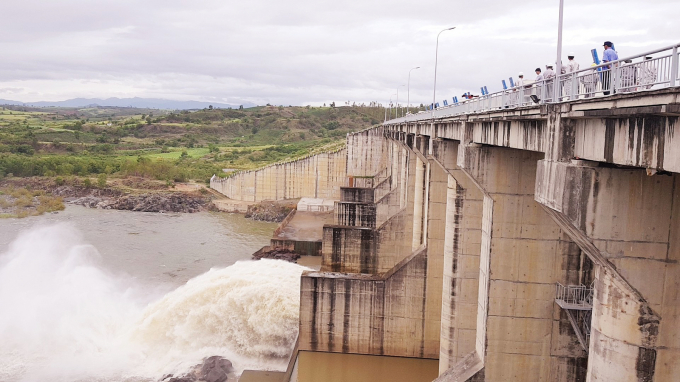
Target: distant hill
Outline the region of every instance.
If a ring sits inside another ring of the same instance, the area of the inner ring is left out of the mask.
[[[0,104],[11,105],[20,105],[42,107],[76,107],[99,106],[129,107],[144,108],[166,109],[171,110],[190,110],[207,108],[210,104],[215,108],[238,108],[241,104],[232,104],[216,103],[197,101],[181,101],[151,98],[114,98],[105,99],[91,98],[78,98],[62,101],[50,102],[46,101],[34,102],[23,102],[0,99]],[[251,107],[256,105],[250,103],[242,103],[243,107]]]

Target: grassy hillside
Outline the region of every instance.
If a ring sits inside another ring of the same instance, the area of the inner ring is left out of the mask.
[[[382,122],[385,109],[377,107],[296,107],[268,106],[237,110],[233,109],[207,109],[196,111],[168,111],[147,109],[102,107],[80,108],[34,108],[18,106],[0,106],[0,178],[7,176],[49,176],[54,177],[87,176],[103,174],[122,177],[134,175],[168,181],[206,180],[215,173],[223,176],[228,173],[222,170],[251,169],[272,163],[342,146],[347,133],[363,129]]]

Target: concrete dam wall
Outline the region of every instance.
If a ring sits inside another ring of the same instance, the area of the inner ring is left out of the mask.
[[[346,170],[346,149],[334,152],[317,154],[309,157],[289,162],[275,164],[256,170],[239,172],[226,178],[212,177],[210,183],[210,187],[231,199],[250,202],[257,202],[265,200],[279,200],[306,197],[329,199],[339,199],[340,186],[344,185]]]
[[[240,201],[255,202],[266,200],[280,200],[306,197],[340,200],[340,188],[350,182],[354,185],[370,185],[377,181],[378,172],[384,168],[385,158],[383,154],[385,148],[381,127],[347,135],[347,148],[331,152],[322,153],[292,161],[270,165],[258,170],[242,171],[225,178],[213,176],[210,182],[210,187],[231,199]],[[346,178],[348,173],[354,176],[350,179]]]
[[[680,89],[671,88],[646,92],[441,117],[390,121],[381,126],[347,136],[344,164],[343,181],[338,179],[333,223],[323,225],[321,270],[302,274],[299,338],[285,381],[373,382],[377,381],[496,382],[672,382],[680,380],[680,150],[675,133],[680,117]],[[300,173],[300,183],[316,175]]]

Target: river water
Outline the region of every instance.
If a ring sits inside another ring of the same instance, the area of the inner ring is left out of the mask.
[[[67,205],[66,211],[21,219],[0,219],[0,253],[5,252],[10,242],[14,240],[20,232],[36,225],[66,222],[82,233],[85,242],[95,245],[102,257],[103,267],[115,272],[125,272],[145,283],[166,284],[176,287],[214,267],[223,267],[234,264],[238,260],[249,259],[250,255],[268,243],[278,223],[252,221],[238,214],[204,212],[191,214],[173,213],[168,214],[92,209],[80,206]]]
[[[179,374],[208,356],[219,355],[231,360],[238,372],[248,368],[282,369],[295,340],[299,308],[299,277],[304,268],[298,265],[274,260],[249,261],[250,255],[268,242],[277,224],[250,221],[239,215],[217,213],[165,214],[93,209],[69,205],[65,211],[31,218],[0,220],[0,381],[153,381],[168,373]]]

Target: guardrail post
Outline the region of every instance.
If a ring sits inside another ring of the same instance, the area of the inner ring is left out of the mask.
[[[672,87],[680,85],[679,80],[680,82],[679,73],[679,65],[678,46],[673,47],[671,63],[671,73],[669,86]]]
[[[610,94],[615,94],[619,87],[618,80],[620,76],[619,73],[619,66],[615,64],[612,64],[611,67],[610,71],[611,75],[610,82]]]

